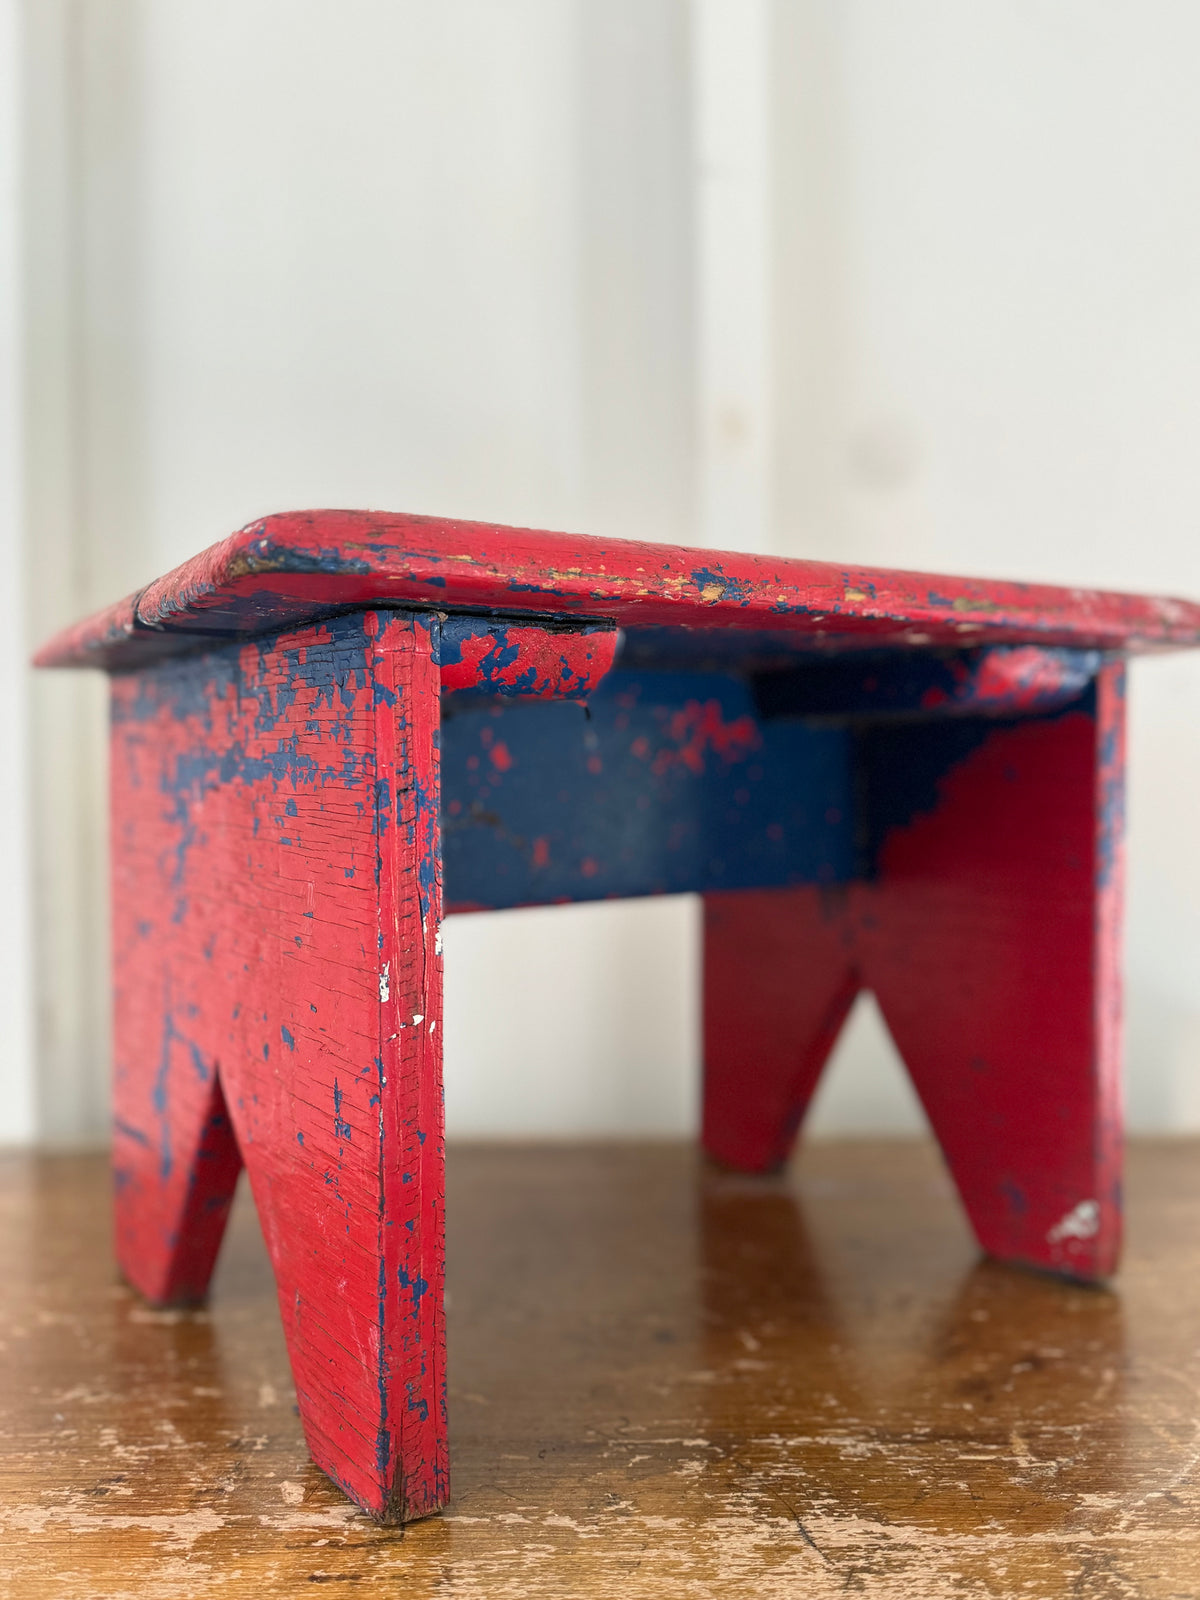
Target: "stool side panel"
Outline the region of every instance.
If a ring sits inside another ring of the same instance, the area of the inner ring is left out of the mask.
[[[992,1254],[1084,1278],[1104,1277],[1115,1269],[1121,1241],[1120,936],[1123,664],[1105,666],[1086,705],[1055,718],[1037,719],[993,730],[939,780],[936,808],[921,809],[878,841],[877,923],[864,942],[868,978],[932,1122],[980,1241]],[[893,746],[887,759],[877,762],[872,784],[888,788],[898,760],[919,765],[921,757]]]
[[[172,1169],[163,1179],[163,1154],[202,1082],[222,1085],[270,1252],[306,1435],[318,1463],[374,1515],[400,1521],[438,1508],[446,1494],[444,1371],[441,1280],[443,1147],[440,1084],[440,987],[436,745],[439,691],[430,627],[418,618],[343,617],[268,640],[224,648],[115,680],[114,748],[121,752],[126,779],[114,799],[131,869],[118,884],[123,917],[138,919],[122,949],[125,998],[117,1025],[122,1117],[143,1172],[158,1160],[160,1182],[195,1183],[188,1150],[172,1151]],[[144,1233],[151,1210],[142,1194],[125,1210]]]
[[[704,1146],[720,1161],[753,1171],[783,1160],[850,1001],[858,987],[872,989],[933,1126],[980,1242],[992,1255],[1085,1279],[1103,1278],[1116,1267],[1121,1237],[1120,950],[1124,736],[1124,666],[1108,663],[1083,702],[1055,715],[995,723],[983,719],[869,728],[861,735],[858,759],[860,875],[847,886],[752,890],[706,897]]]

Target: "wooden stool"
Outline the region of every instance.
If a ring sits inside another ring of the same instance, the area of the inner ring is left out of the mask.
[[[705,897],[703,1146],[720,1163],[758,1173],[784,1162],[837,1032],[859,988],[873,990],[914,1080],[983,1249],[998,1257],[1089,1280],[1113,1271],[1120,1241],[1120,1003],[1124,654],[1200,643],[1200,607],[1168,600],[860,569],[399,516],[323,512],[266,518],[44,648],[39,665],[105,667],[112,675],[112,847],[115,990],[114,1166],[119,1262],[131,1283],[158,1305],[203,1298],[243,1162],[272,1259],[305,1433],[315,1461],[373,1516],[398,1522],[434,1513],[448,1498],[443,1315],[442,918],[448,912],[689,891]]]

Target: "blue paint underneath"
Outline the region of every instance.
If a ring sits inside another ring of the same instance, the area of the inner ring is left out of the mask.
[[[341,1114],[341,1108],[344,1098],[344,1093],[335,1077],[333,1088],[334,1120],[334,1134],[341,1141],[350,1142],[352,1137],[352,1131],[351,1127]]]
[[[358,691],[374,688],[367,655],[372,643],[362,611],[325,619],[317,626],[323,636],[319,644],[298,645],[282,654],[280,675],[264,674],[261,667],[276,644],[278,633],[250,639],[217,639],[210,650],[159,662],[149,669],[131,674],[137,693],[114,702],[113,715],[117,724],[148,722],[166,706],[176,720],[195,719],[202,730],[212,733],[215,708],[232,699],[255,704],[254,730],[261,735],[271,733],[286,720],[301,687],[312,690],[317,707],[340,708],[348,714],[354,710]],[[249,648],[259,659],[249,678],[242,668],[242,652]],[[336,738],[338,723],[330,725]]]
[[[567,704],[469,703],[454,695],[445,702],[441,764],[444,879],[448,908],[492,908],[670,893],[845,882],[875,876],[880,850],[890,832],[939,807],[944,778],[995,733],[1030,717],[916,712],[929,688],[962,683],[960,665],[932,658],[885,663],[862,675],[862,662],[840,679],[822,662],[807,700],[813,716],[760,717],[753,684],[732,674],[614,670],[589,699],[587,713]],[[1041,722],[1096,711],[1091,658],[1080,654],[1063,668],[1065,704],[1035,714]],[[829,708],[854,705],[854,694],[864,695],[854,716],[829,717]]]
[[[411,1276],[404,1266],[400,1266],[397,1270],[398,1281],[401,1289],[408,1291],[411,1298],[412,1314],[414,1318],[418,1317],[420,1312],[420,1303],[429,1286],[427,1280],[418,1272]]]
[[[753,586],[748,580],[737,580],[726,575],[722,566],[718,563],[715,568],[701,568],[690,573],[691,580],[698,593],[706,602],[730,601],[746,605],[753,596]]]
[[[569,704],[504,703],[462,710],[447,702],[441,759],[444,878],[449,905],[485,907],[848,880],[855,868],[849,735],[844,729],[816,729],[800,723],[759,723],[747,684],[728,676],[613,671],[590,698],[587,711]]]
[[[889,653],[866,652],[848,653],[754,676],[755,705],[762,717],[786,717],[875,719],[894,717],[921,718],[936,715],[1011,714],[1016,708],[985,679],[989,662],[1014,653],[1002,650]],[[1040,679],[1024,688],[1027,702],[1021,709],[1025,714],[1058,709],[1085,694],[1101,664],[1100,652],[1048,648],[1035,653]],[[988,704],[987,694],[995,696],[995,705]]]

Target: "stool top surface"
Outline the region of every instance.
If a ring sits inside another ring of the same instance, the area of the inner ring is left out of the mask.
[[[303,625],[338,611],[384,606],[614,624],[638,636],[642,653],[666,652],[682,630],[698,631],[712,648],[737,656],[853,649],[964,649],[991,644],[1020,644],[1124,652],[1200,647],[1200,604],[1175,599],[1016,582],[965,578],[540,531],[423,516],[349,511],[315,511],[278,514],[254,522],[130,597],[55,636],[34,658],[39,666],[95,666],[118,670],[196,648],[206,640],[254,635]]]

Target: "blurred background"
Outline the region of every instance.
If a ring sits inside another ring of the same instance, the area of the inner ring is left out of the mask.
[[[1200,6],[1171,0],[440,0],[0,0],[0,671],[8,688],[0,779],[0,1140],[79,1144],[106,1136],[107,1040],[103,681],[24,671],[32,644],[269,510],[324,506],[387,508],[820,558],[1200,595]],[[697,905],[677,898],[452,919],[447,929],[447,1110],[452,1135],[680,1135],[693,1130],[697,1095]],[[1144,660],[1132,672],[1127,1097],[1136,1130],[1200,1129],[1200,657]],[[814,1132],[913,1131],[922,1119],[870,1000],[859,1003],[821,1092]]]

